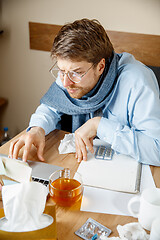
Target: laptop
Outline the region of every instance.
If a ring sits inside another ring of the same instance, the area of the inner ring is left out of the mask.
[[[32,180],[38,182],[39,182],[45,185],[46,187],[49,183],[49,176],[54,172],[58,170],[62,170],[63,168],[59,166],[55,165],[48,164],[43,162],[38,162],[29,160],[27,161],[28,165],[32,168]],[[4,154],[0,154],[0,156],[7,157],[8,159],[8,156]],[[19,160],[21,160],[20,158]]]
[[[27,162],[32,169],[32,180],[38,182],[42,183],[47,186],[49,183],[49,176],[54,172],[60,170],[64,169],[63,168],[56,165],[53,165],[42,162],[38,162],[29,160]]]

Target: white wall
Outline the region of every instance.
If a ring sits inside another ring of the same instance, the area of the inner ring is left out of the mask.
[[[106,29],[150,34],[155,34],[160,35],[160,0],[83,0],[79,1],[73,0],[7,0],[1,0],[0,19],[4,30],[4,34],[0,36],[0,96],[8,98],[9,103],[4,113],[0,115],[0,127],[8,126],[12,136],[27,127],[30,116],[39,104],[39,100],[49,87],[53,80],[48,71],[48,70],[51,65],[50,53],[41,51],[29,50],[29,36],[28,23],[29,21],[62,25],[67,22],[86,17],[91,19],[94,18],[98,19]]]

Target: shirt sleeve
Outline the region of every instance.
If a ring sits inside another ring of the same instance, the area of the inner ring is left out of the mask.
[[[97,130],[97,136],[101,139],[111,144],[113,149],[117,152],[124,154],[129,155],[134,158],[138,161],[142,163],[151,165],[160,166],[160,108],[159,91],[153,91],[153,89],[146,85],[147,86],[138,86],[137,88],[133,89],[130,95],[128,105],[128,114],[129,124],[127,125],[123,124],[118,121],[114,121],[106,117],[102,117]]]
[[[62,114],[60,113],[55,109],[45,104],[41,104],[36,110],[34,114],[33,113],[30,119],[29,126],[27,130],[28,132],[32,127],[37,126],[43,128],[45,132],[45,135],[49,134],[49,133],[57,128],[57,125],[58,123],[61,119]]]

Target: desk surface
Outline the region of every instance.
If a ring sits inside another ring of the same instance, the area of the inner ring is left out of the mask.
[[[116,228],[118,224],[124,225],[124,224],[137,221],[138,220],[132,217],[115,215],[98,213],[84,212],[79,210],[80,205],[73,208],[65,208],[56,206],[56,210],[57,232],[58,240],[81,239],[75,235],[74,232],[83,225],[86,220],[90,217],[94,219],[112,230],[112,234],[109,236],[118,236]],[[44,152],[44,156],[47,163],[70,168],[73,175],[78,167],[77,159],[76,161],[74,154],[65,154],[59,155],[58,151],[58,147],[61,139],[63,139],[65,132],[59,130],[55,130],[49,134],[46,138],[46,144]],[[155,180],[156,186],[160,188],[160,167],[151,167],[152,174]],[[0,148],[0,153],[4,154],[8,154],[8,148],[9,150],[10,141]],[[37,155],[36,153],[36,149],[33,147],[30,154],[29,159],[38,161]],[[47,202],[48,206],[54,204],[50,197]],[[20,158],[22,155],[22,150],[20,153]],[[0,202],[0,207],[2,207],[2,202]],[[16,138],[20,135],[18,135],[14,138]]]

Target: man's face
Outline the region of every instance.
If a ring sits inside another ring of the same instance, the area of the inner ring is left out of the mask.
[[[78,83],[75,83],[71,81],[67,74],[65,74],[63,79],[61,79],[62,81],[63,86],[66,88],[69,94],[72,98],[74,98],[78,99],[85,95],[92,90],[97,83],[99,79],[99,78],[103,71],[105,66],[105,64],[105,60],[104,59],[104,64],[101,64],[102,65],[104,65],[104,66],[100,66],[100,65],[100,62],[96,67],[92,67],[93,64],[86,61],[77,62],[60,58],[58,58],[57,61],[58,68],[64,73],[69,73],[67,72],[73,71],[81,75],[86,74],[80,79],[82,80]],[[87,72],[88,68],[90,70]],[[101,62],[103,60],[99,61]]]

